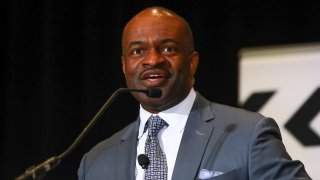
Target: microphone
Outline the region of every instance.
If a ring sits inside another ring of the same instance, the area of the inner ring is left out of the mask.
[[[156,88],[149,87],[148,89],[147,87],[147,92],[145,92],[148,97],[155,98],[160,98],[162,95],[162,91],[160,90],[162,89]]]
[[[137,92],[141,92],[145,93],[148,97],[155,98],[160,98],[162,96],[162,92],[161,89],[158,88],[148,87],[147,90],[136,89],[132,89],[122,88],[124,89],[120,91],[128,91]]]
[[[150,163],[149,159],[145,154],[141,154],[139,155],[138,156],[138,161],[139,165],[143,168],[141,169],[147,169],[147,168]]]
[[[59,165],[61,161],[69,155],[79,144],[85,136],[101,116],[110,105],[116,98],[119,94],[127,92],[140,92],[145,93],[148,97],[155,98],[159,98],[163,95],[161,89],[150,87],[145,90],[139,89],[121,88],[117,89],[109,98],[89,122],[85,128],[82,131],[71,145],[62,153],[60,155],[54,156],[50,158],[36,166],[32,166],[26,170],[23,174],[15,178],[15,180],[39,180],[43,178],[46,174],[48,172]]]

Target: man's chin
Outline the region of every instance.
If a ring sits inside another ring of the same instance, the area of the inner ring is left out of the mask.
[[[151,113],[156,114],[166,109],[163,107],[163,104],[153,103],[154,102],[149,102],[147,103],[141,103],[142,107],[147,111]]]

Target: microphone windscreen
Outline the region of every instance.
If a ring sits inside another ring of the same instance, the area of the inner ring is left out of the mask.
[[[161,89],[152,87],[149,87],[147,90],[146,96],[147,95],[148,97],[155,98],[160,98],[162,96],[162,92]]]
[[[149,163],[149,159],[145,154],[141,154],[139,155],[138,156],[138,162],[140,166],[144,169],[146,169],[148,166],[150,162]]]

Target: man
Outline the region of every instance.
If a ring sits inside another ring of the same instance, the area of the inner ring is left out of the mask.
[[[156,87],[162,89],[162,96],[158,98],[151,98],[141,93],[133,93],[134,97],[140,102],[140,113],[138,119],[110,138],[98,144],[83,157],[78,173],[79,179],[84,180],[117,179],[121,180],[134,179],[171,179],[175,180],[202,179],[291,179],[310,179],[304,168],[303,164],[299,161],[293,161],[287,153],[281,139],[279,128],[273,119],[264,117],[259,114],[210,102],[193,89],[199,57],[198,53],[194,50],[192,32],[187,22],[181,17],[169,10],[161,7],[151,7],[140,12],[129,21],[123,30],[122,43],[123,52],[122,57],[123,70],[128,88],[143,89],[150,87]],[[142,169],[137,160],[138,154],[146,154],[151,163],[146,169]],[[156,131],[155,138],[150,134]],[[160,128],[152,128],[161,124]]]

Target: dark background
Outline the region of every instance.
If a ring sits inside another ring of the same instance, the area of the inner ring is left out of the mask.
[[[132,0],[124,1],[119,0],[73,1],[45,0],[32,1],[18,0],[10,0],[5,7],[6,23],[5,43],[5,67],[3,71],[4,83],[4,116],[1,123],[1,168],[0,179],[13,179],[31,165],[35,165],[54,155],[60,154],[70,145],[105,101],[117,88],[126,87],[122,72],[120,59],[121,53],[121,31],[126,22],[137,12],[148,6],[159,5],[172,9],[189,21],[194,33],[196,49],[200,52],[200,62],[196,78],[195,89],[210,100],[233,106],[237,106],[239,50],[246,47],[253,47],[316,42],[320,42],[320,7],[317,3],[309,1],[186,1],[153,0],[139,1]],[[61,179],[66,180],[77,179],[76,172],[82,156],[86,152],[97,143],[115,133],[137,117],[138,103],[128,94],[123,94],[115,101],[72,154],[62,161],[60,165],[48,174],[45,179]]]

